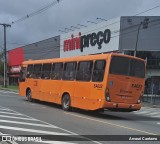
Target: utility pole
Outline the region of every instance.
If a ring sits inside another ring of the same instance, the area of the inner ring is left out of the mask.
[[[138,29],[136,41],[136,44],[134,52],[134,55],[136,58],[137,48],[139,36],[139,32],[141,25],[143,25],[143,29],[147,29],[148,28],[149,18],[146,17],[144,20],[145,21],[143,21],[138,25]]]
[[[0,26],[1,25],[4,27],[4,53],[3,51],[4,55],[4,86],[6,89],[7,85],[7,56],[6,43],[6,27],[11,27],[11,25],[9,24],[2,24],[0,22]]]

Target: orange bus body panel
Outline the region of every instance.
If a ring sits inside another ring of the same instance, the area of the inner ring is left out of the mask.
[[[41,60],[34,60],[26,61],[22,63],[22,67],[31,64],[41,64],[65,62],[75,62],[86,61],[105,60],[106,64],[103,81],[102,82],[82,81],[75,81],[77,80],[69,81],[65,80],[39,79],[26,78],[25,82],[20,82],[19,94],[22,96],[26,96],[26,92],[27,88],[31,89],[33,98],[38,100],[61,104],[62,97],[64,93],[68,93],[71,98],[71,106],[74,107],[87,110],[95,110],[103,108],[109,108],[107,109],[117,108],[137,110],[141,109],[141,103],[137,104],[137,100],[140,96],[140,95],[144,90],[144,84],[145,78],[139,78],[117,75],[109,74],[110,61],[112,56],[118,56],[137,59],[138,60],[143,61],[142,59],[131,57],[133,56],[126,56],[126,55],[111,53],[113,54],[105,54],[95,55],[83,56],[68,58],[51,59]],[[110,91],[111,102],[106,101],[105,94],[106,89],[107,87]],[[135,89],[131,87],[135,83],[142,85],[141,89]],[[111,81],[114,84],[110,85]],[[120,95],[120,91],[122,92]],[[124,94],[122,94],[123,92],[124,90]]]

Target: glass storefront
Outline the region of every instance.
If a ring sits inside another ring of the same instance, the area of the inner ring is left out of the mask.
[[[147,71],[150,70],[154,70],[152,71],[157,70],[155,71],[160,70],[160,51],[137,51],[137,52],[136,56],[146,60],[147,62]],[[157,72],[155,76],[154,73],[146,75],[145,89],[144,93],[147,94],[149,94],[160,95],[160,72],[158,72],[158,74]],[[131,55],[133,56],[134,55],[134,51],[124,51],[124,54]]]

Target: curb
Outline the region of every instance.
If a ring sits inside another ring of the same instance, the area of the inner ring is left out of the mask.
[[[10,91],[13,92],[17,92],[18,94],[18,90],[14,90],[5,88],[1,88],[0,86],[0,90]]]
[[[148,103],[144,103],[143,102],[142,107],[145,107],[156,108],[160,108],[160,105],[156,105]]]

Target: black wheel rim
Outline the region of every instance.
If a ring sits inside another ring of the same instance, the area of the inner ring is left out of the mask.
[[[64,97],[63,100],[63,106],[65,109],[69,108],[70,102],[69,98],[68,97]]]
[[[29,91],[27,95],[28,101],[32,101],[31,91]]]

